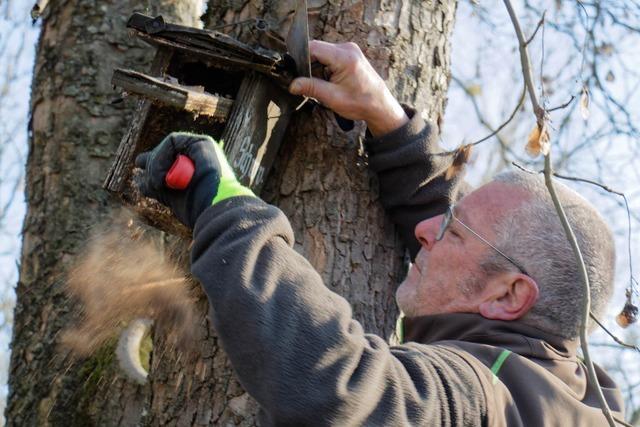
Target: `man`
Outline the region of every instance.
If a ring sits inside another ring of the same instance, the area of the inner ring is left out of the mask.
[[[345,118],[365,120],[372,135],[367,142],[370,166],[379,176],[381,198],[409,248],[414,262],[396,295],[399,306],[405,314],[405,343],[390,347],[381,337],[365,334],[344,299],[328,290],[310,264],[292,249],[294,238],[288,221],[278,209],[263,202],[236,181],[219,146],[204,136],[172,133],[152,152],[141,155],[136,163],[145,169],[142,192],[167,204],[182,221],[193,228],[192,272],[201,282],[210,301],[212,320],[243,386],[261,404],[263,425],[430,425],[492,425],[605,425],[593,385],[586,380],[586,370],[576,354],[581,294],[577,265],[540,177],[524,173],[508,173],[464,197],[460,176],[448,181],[442,176],[451,159],[433,154],[438,149],[432,129],[413,110],[402,108],[356,46],[311,42],[310,52],[332,72],[330,81],[299,79],[293,82],[290,92],[314,97]],[[602,313],[612,287],[614,252],[611,232],[592,206],[568,188],[558,189],[580,242],[590,274],[594,313]],[[185,153],[195,161],[196,173],[190,186],[182,192],[164,188],[164,177],[177,153]],[[599,369],[600,384],[612,410],[621,418],[622,396],[608,376]]]

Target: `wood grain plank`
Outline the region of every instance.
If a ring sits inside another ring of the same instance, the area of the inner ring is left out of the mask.
[[[165,81],[133,70],[117,69],[113,73],[112,83],[130,93],[142,96],[158,103],[191,112],[197,115],[204,115],[214,117],[223,120],[228,117],[233,101],[229,99],[204,92],[199,92],[178,84]]]

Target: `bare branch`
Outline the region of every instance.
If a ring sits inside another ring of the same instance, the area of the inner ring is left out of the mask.
[[[470,144],[474,146],[479,144],[487,140],[496,135],[505,127],[511,122],[517,113],[517,112],[522,105],[525,97],[526,91],[524,87],[523,88],[522,93],[517,103],[509,117],[497,128],[489,134],[481,139]],[[474,106],[478,104],[474,102]]]
[[[542,128],[545,118],[545,111],[540,105],[535,89],[533,79],[532,69],[529,57],[526,49],[527,43],[522,32],[519,21],[516,15],[510,0],[503,0],[513,24],[519,43],[519,49],[523,75],[525,80],[525,84],[532,104],[534,113],[536,116],[539,128]]]
[[[626,427],[634,427],[634,426],[630,424],[625,421],[618,418],[614,416],[615,417],[612,417],[614,421]]]
[[[545,21],[546,11],[547,10],[545,10],[542,15],[542,16],[537,25],[531,36],[529,38],[525,43],[527,46],[534,40],[537,33],[543,25]]]
[[[508,162],[506,155],[507,152],[513,156],[519,158],[517,154],[511,148],[509,143],[502,138],[499,134],[513,119],[517,113],[518,109],[522,106],[526,92],[524,86],[518,102],[513,111],[507,120],[497,128],[494,128],[483,115],[480,107],[472,91],[457,77],[454,74],[451,79],[460,86],[468,97],[479,121],[485,128],[491,132],[490,134],[468,145],[475,146],[495,136],[500,145],[504,162]],[[454,150],[449,153],[453,154],[458,150]]]
[[[552,112],[558,110],[560,110],[566,108],[574,101],[575,97],[575,95],[571,95],[570,99],[565,103],[555,107],[547,109],[547,112]]]

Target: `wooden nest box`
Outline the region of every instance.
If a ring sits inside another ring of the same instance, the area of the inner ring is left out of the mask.
[[[126,24],[137,36],[157,48],[155,57],[147,74],[131,70],[115,69],[111,83],[122,88],[126,93],[142,97],[130,125],[120,144],[114,161],[104,182],[104,188],[115,194],[153,226],[173,234],[191,237],[191,232],[174,217],[167,208],[153,200],[141,196],[133,182],[135,178],[134,160],[137,154],[151,149],[172,131],[184,131],[209,135],[219,141],[224,141],[224,150],[240,182],[258,194],[261,190],[285,132],[297,100],[285,91],[294,76],[295,68],[290,57],[272,50],[248,46],[222,33],[166,23],[161,16],[154,18],[134,13]],[[264,21],[256,20],[255,24],[258,31],[269,31]]]

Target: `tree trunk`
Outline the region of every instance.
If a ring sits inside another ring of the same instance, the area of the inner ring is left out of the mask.
[[[146,69],[154,50],[130,37],[125,27],[126,20],[140,3],[128,0],[118,0],[110,2],[68,1],[50,2],[45,11],[34,70],[31,105],[31,134],[26,187],[28,208],[23,231],[23,246],[13,332],[9,385],[10,390],[6,415],[8,425],[135,425],[139,423],[149,396],[149,388],[135,385],[123,379],[114,363],[113,347],[109,346],[86,360],[72,363],[58,351],[56,338],[72,317],[71,305],[64,293],[65,270],[85,241],[89,230],[117,207],[102,189],[101,185],[132,112],[129,103],[110,104],[119,95],[109,83],[114,66]],[[153,1],[154,7],[144,11],[151,14],[161,13],[171,20],[197,26],[199,2],[195,0],[169,1]]]
[[[64,4],[55,8],[44,22],[33,87],[33,136],[29,162],[28,197],[29,202],[15,322],[10,384],[11,392],[7,416],[10,424],[68,424],[233,425],[255,425],[256,403],[242,390],[202,311],[202,329],[207,332],[195,364],[165,348],[163,335],[156,332],[148,385],[139,388],[123,380],[111,365],[112,355],[108,347],[81,365],[65,366],[54,357],[55,335],[67,321],[69,309],[59,286],[66,266],[86,236],[86,229],[109,210],[105,194],[98,189],[126,122],[128,113],[108,104],[110,69],[126,55],[130,62],[140,61],[140,48],[129,48],[133,42],[121,35],[129,8],[123,1],[103,9]],[[320,273],[328,287],[351,301],[355,315],[367,331],[389,337],[396,321],[395,288],[404,276],[403,247],[380,205],[374,177],[367,170],[361,146],[362,125],[345,135],[326,111],[318,108],[295,115],[262,196],[280,207],[290,218],[296,237],[296,249],[306,256]],[[444,111],[449,73],[449,39],[456,3],[391,0],[310,1],[309,6],[312,37],[334,42],[351,41],[358,43],[399,99],[424,111],[437,124]],[[207,27],[261,17],[283,35],[287,30],[294,1],[230,0],[208,0]],[[231,27],[230,33],[249,41],[256,33],[247,26]],[[168,21],[179,21],[173,14],[163,11]],[[112,27],[102,30],[103,21]]]

